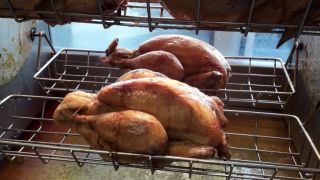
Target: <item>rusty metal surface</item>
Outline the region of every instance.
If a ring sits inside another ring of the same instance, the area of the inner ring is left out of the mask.
[[[302,50],[299,54],[299,67],[306,87],[307,93],[314,104],[318,104],[317,103],[320,99],[320,37],[308,36],[302,36],[300,39],[304,46]]]
[[[1,53],[0,62],[0,86],[8,82],[15,77],[20,70],[23,65],[24,65],[27,58],[30,54],[33,42],[30,38],[29,33],[30,29],[36,26],[36,22],[35,20],[22,23],[17,23],[13,20],[7,19],[0,19],[1,28],[0,31],[0,55]]]
[[[37,26],[37,31],[43,31],[48,32],[48,26],[44,23],[42,21],[38,21],[38,23],[19,24],[12,20],[7,20],[7,23],[1,24],[0,33],[0,51],[1,55],[0,62],[0,79],[2,78],[2,81],[0,80],[0,100],[10,94],[16,93],[33,94],[39,94],[41,90],[33,79],[33,75],[36,71],[36,60],[38,40],[37,37],[34,42],[31,41],[29,35],[29,29],[27,27]],[[43,50],[41,53],[41,63],[50,56],[50,50],[46,43],[43,43]],[[4,64],[9,64],[7,68],[3,68]],[[6,20],[0,19],[3,23]],[[5,48],[6,53],[2,52]],[[11,28],[7,28],[8,25]],[[16,42],[12,43],[12,40]],[[9,57],[9,63],[7,61]],[[15,34],[18,36],[13,36]]]

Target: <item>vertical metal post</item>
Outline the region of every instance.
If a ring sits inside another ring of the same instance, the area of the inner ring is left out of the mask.
[[[247,36],[250,28],[250,24],[252,19],[252,15],[253,13],[255,0],[251,0],[251,4],[248,20],[246,26],[246,27],[244,35]]]
[[[7,4],[9,8],[10,12],[11,10],[12,15],[14,18],[16,22],[20,23],[28,20],[26,19],[19,19],[16,14],[14,7],[13,9],[13,4],[12,6],[11,0],[7,0]]]
[[[56,8],[56,6],[53,0],[50,0],[50,4],[53,11],[55,15],[56,20],[59,24],[63,24],[62,21],[62,20]]]
[[[310,10],[312,2],[312,0],[309,0],[307,4],[307,6],[304,14],[302,19],[300,23],[296,34],[294,40],[294,46],[296,46],[296,44],[298,41],[298,39],[303,29],[303,27],[305,23],[305,22]],[[290,54],[285,64],[286,67],[289,63],[290,65],[292,61],[292,55],[296,49],[297,48],[293,47],[291,52],[290,53]],[[290,56],[291,54],[291,58]]]
[[[149,32],[152,32],[153,30],[152,24],[151,13],[150,0],[146,0],[147,9],[148,23]]]
[[[102,7],[101,0],[97,0],[97,3],[100,15],[101,20],[104,28],[106,29],[111,27],[111,25],[106,23],[104,16],[104,13]]]
[[[200,14],[201,4],[201,0],[195,0],[195,10],[194,14],[195,12],[196,27],[196,33],[198,36],[199,31],[200,21]]]

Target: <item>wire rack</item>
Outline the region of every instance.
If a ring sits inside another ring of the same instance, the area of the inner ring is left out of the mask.
[[[281,60],[276,58],[240,57],[226,57],[232,68],[232,75],[225,89],[220,89],[216,91],[208,89],[200,89],[205,93],[209,95],[218,95],[227,105],[238,106],[242,106],[260,108],[268,108],[283,109],[290,98],[295,91],[288,74]],[[115,82],[117,78],[123,74],[121,69],[104,66],[97,58],[105,55],[105,51],[100,51],[73,49],[62,49],[49,60],[34,76],[41,86],[48,94],[55,91],[64,92],[70,92],[79,90],[89,92],[97,92],[104,86]]]
[[[150,3],[155,1],[148,0],[137,2],[130,2],[127,8],[122,8],[110,14],[106,15],[101,9],[102,0],[97,0],[98,7],[97,8],[100,13],[94,14],[89,14],[65,12],[60,12],[58,11],[54,0],[50,0],[50,10],[31,10],[15,9],[10,0],[6,0],[7,6],[8,7],[0,9],[5,14],[1,17],[14,18],[18,23],[32,19],[39,19],[51,22],[63,22],[62,17],[73,17],[72,22],[82,22],[74,17],[85,18],[87,23],[102,24],[105,29],[113,25],[122,26],[147,27],[151,31],[157,28],[168,29],[181,29],[196,30],[196,32],[203,29],[227,31],[238,31],[242,32],[246,35],[255,29],[259,29],[259,32],[270,32],[281,33],[285,30],[283,28],[296,30],[296,39],[302,34],[319,35],[320,26],[308,26],[304,24],[309,14],[313,1],[309,0],[305,8],[301,21],[297,24],[271,24],[255,23],[251,22],[253,13],[255,10],[255,1],[251,0],[250,12],[248,14],[248,18],[246,22],[219,22],[203,20],[200,17],[200,0],[195,0],[195,16],[195,20],[177,20],[170,17],[164,8],[158,3]],[[138,16],[131,12],[135,10],[135,9],[144,10],[144,14]],[[212,28],[213,25],[216,28]]]
[[[215,157],[207,160],[186,158],[170,156],[154,156],[128,153],[112,152],[91,149],[74,129],[74,127],[67,125],[59,125],[53,122],[52,118],[52,114],[57,104],[61,102],[62,98],[55,97],[20,95],[11,95],[4,99],[0,103],[0,111],[8,112],[6,117],[1,117],[1,121],[8,122],[0,128],[0,151],[8,160],[13,160],[17,157],[34,158],[41,160],[44,163],[48,163],[53,160],[58,161],[64,161],[77,163],[81,167],[86,164],[93,164],[113,166],[115,170],[124,167],[129,167],[146,169],[153,173],[156,171],[166,171],[188,173],[190,176],[194,174],[200,175],[224,177],[228,179],[232,178],[251,179],[319,179],[320,171],[319,167],[320,157],[319,153],[307,132],[300,121],[296,116],[284,114],[229,110],[225,110],[225,114],[230,121],[230,125],[225,131],[231,146],[231,150],[232,156],[231,160],[223,160]],[[134,157],[143,160],[138,164],[122,164],[117,161],[118,156],[125,157]],[[37,113],[31,113],[25,109],[19,108],[22,104],[32,106],[36,103],[40,108]],[[175,161],[172,164],[162,168],[155,166],[155,162],[160,161]],[[32,121],[28,128],[24,129],[19,128],[19,124],[24,123],[27,121]],[[111,160],[103,160],[100,155],[105,156],[109,156]]]

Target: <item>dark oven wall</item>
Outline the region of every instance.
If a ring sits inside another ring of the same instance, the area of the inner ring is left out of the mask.
[[[288,104],[286,111],[286,113],[292,114],[296,115],[300,117],[314,142],[319,149],[320,145],[320,141],[318,137],[320,136],[320,112],[319,108],[320,92],[320,53],[319,51],[320,47],[320,37],[308,36],[302,36],[300,39],[301,45],[301,49],[298,50],[294,56],[294,61],[298,63],[298,71],[296,83],[296,92],[291,99]]]

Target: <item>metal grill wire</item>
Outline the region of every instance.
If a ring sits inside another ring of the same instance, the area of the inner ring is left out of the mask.
[[[6,12],[10,12],[11,16],[4,16],[10,18],[14,18],[17,22],[21,22],[32,19],[39,19],[59,23],[63,22],[62,17],[69,17],[92,18],[92,21],[86,21],[87,23],[102,24],[104,28],[108,28],[114,25],[122,26],[147,27],[151,31],[156,28],[171,29],[181,29],[196,30],[196,34],[201,29],[205,30],[206,29],[213,30],[209,27],[216,27],[220,25],[222,28],[215,28],[215,30],[226,31],[235,31],[242,32],[246,35],[254,30],[263,28],[265,32],[281,33],[284,32],[284,28],[289,29],[295,29],[296,31],[295,41],[302,34],[315,35],[319,35],[320,26],[308,26],[304,24],[308,16],[313,0],[308,0],[303,17],[298,25],[282,24],[271,24],[255,23],[251,22],[253,13],[255,11],[254,6],[255,1],[251,0],[251,6],[247,22],[242,23],[236,22],[215,22],[202,20],[200,16],[200,8],[201,0],[195,0],[195,20],[178,20],[166,17],[163,17],[164,8],[158,3],[152,3],[148,0],[144,3],[131,3],[119,13],[120,9],[116,12],[109,14],[104,13],[101,6],[102,2],[101,0],[97,0],[97,9],[99,10],[99,14],[70,13],[57,11],[56,5],[54,0],[50,0],[51,10],[46,11],[28,10],[15,9],[12,4],[11,0],[7,0],[7,8],[1,10]],[[128,9],[138,9],[145,9],[147,16],[142,16],[128,15]],[[73,18],[72,22],[81,22],[81,20],[76,20]],[[39,16],[33,17],[30,16],[35,14],[39,14]],[[155,10],[157,15],[152,15]],[[21,18],[22,14],[28,14]]]
[[[216,158],[210,160],[206,160],[166,156],[153,156],[129,153],[112,152],[96,150],[91,149],[79,135],[72,126],[62,125],[58,127],[47,113],[53,110],[51,105],[59,103],[63,98],[52,97],[19,95],[13,95],[6,98],[0,102],[1,111],[9,111],[8,116],[3,118],[9,118],[10,123],[0,129],[1,133],[0,135],[1,153],[11,161],[18,157],[36,158],[47,164],[52,160],[73,162],[77,163],[80,167],[86,164],[93,164],[113,166],[116,170],[120,167],[130,167],[148,169],[153,173],[156,170],[187,173],[191,176],[193,174],[231,178],[260,179],[314,179],[319,178],[320,171],[319,166],[320,156],[313,142],[300,121],[296,116],[283,114],[228,110],[224,112],[231,122],[229,127],[225,131],[231,145],[232,159],[227,161]],[[38,113],[30,114],[30,112],[23,111],[18,107],[22,104],[31,106],[37,103],[41,108]],[[122,164],[117,161],[121,157],[133,157],[141,159],[142,163],[138,164]],[[155,162],[160,161],[175,161],[171,165],[163,168],[157,167]],[[33,121],[33,125],[26,129],[18,128],[18,125],[25,121]],[[102,159],[101,156],[110,157],[107,161]],[[12,134],[20,134],[14,137]]]
[[[264,107],[272,104],[272,108],[283,109],[290,98],[295,91],[291,81],[281,59],[264,57],[236,57],[226,57],[232,67],[231,77],[225,89],[220,89],[216,91],[208,89],[202,89],[203,92],[209,95],[218,95],[227,105],[246,105],[252,107],[266,108]],[[114,82],[124,72],[119,69],[105,66],[97,58],[106,54],[102,51],[74,49],[62,49],[47,62],[34,76],[44,90],[48,94],[53,91],[67,92],[80,90],[84,91],[97,92],[104,86]]]

